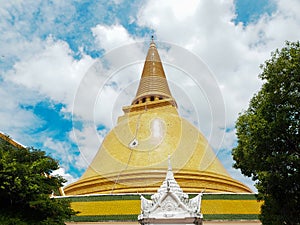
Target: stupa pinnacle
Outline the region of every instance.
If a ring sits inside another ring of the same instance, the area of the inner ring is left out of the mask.
[[[117,125],[108,133],[92,162],[79,180],[65,188],[65,195],[99,194],[104,193],[155,193],[164,179],[166,169],[168,165],[168,156],[171,155],[174,174],[178,183],[185,193],[199,193],[204,190],[210,192],[249,193],[250,189],[238,181],[232,179],[215,155],[205,138],[195,126],[179,116],[175,99],[172,97],[163,67],[155,44],[152,39],[145,61],[137,93],[130,106],[123,107],[124,115],[119,117]]]
[[[143,103],[156,100],[162,100],[166,99],[170,101],[170,103],[176,105],[175,101],[172,96],[170,91],[166,77],[164,71],[162,63],[155,44],[152,39],[145,62],[138,90],[135,99],[133,100],[133,104]]]

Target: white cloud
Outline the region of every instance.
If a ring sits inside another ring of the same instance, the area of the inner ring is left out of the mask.
[[[134,43],[134,39],[129,35],[127,31],[122,25],[118,25],[118,24],[112,26],[108,26],[100,24],[99,24],[91,29],[95,38],[95,41],[101,49],[103,49],[106,51],[108,51],[126,44]]]
[[[83,128],[81,130],[77,129],[74,128],[69,134],[70,139],[75,143],[76,143],[79,149],[80,153],[80,154],[76,159],[75,163],[77,168],[84,169],[88,167],[88,166],[92,161],[100,146],[107,132],[105,129],[98,132],[94,124],[85,124]]]
[[[2,1],[0,5],[0,15],[1,19],[0,26],[1,33],[0,38],[0,43],[1,55],[5,56],[5,61],[14,60],[26,60],[28,55],[38,53],[44,42],[39,39],[39,36],[49,35],[52,32],[67,29],[73,25],[68,23],[68,28],[62,23],[57,23],[56,19],[63,17],[65,21],[70,18],[75,12],[74,6],[70,2],[64,1],[59,1],[55,0],[50,2],[38,0],[21,0],[17,1]]]
[[[26,105],[33,104],[41,98],[37,93],[33,91],[29,91],[11,82],[2,81],[0,84],[1,108],[0,109],[0,126],[2,131],[10,136],[14,139],[26,146],[31,146],[35,138],[32,132],[37,129],[45,123],[33,113],[32,110],[24,108]],[[36,98],[32,98],[33,95]]]
[[[42,45],[38,51],[34,51],[27,55],[20,61],[15,64],[12,70],[9,71],[5,76],[6,79],[20,85],[22,85],[29,89],[34,90],[56,102],[62,103],[66,105],[69,112],[71,112],[73,104],[73,101],[76,91],[81,80],[87,70],[94,61],[91,57],[84,54],[80,60],[74,59],[67,43],[62,41],[56,41],[49,37]]]
[[[64,186],[68,186],[67,185],[72,183],[78,180],[78,178],[73,177],[71,174],[67,173],[65,169],[62,167],[60,167],[60,168],[52,172],[53,177],[54,176],[57,175],[61,176],[68,181],[65,184],[64,182]]]
[[[59,158],[61,164],[65,165],[65,168],[68,169],[67,166],[72,164],[76,158],[76,156],[70,151],[72,148],[71,144],[66,140],[62,141],[56,140],[51,137],[45,137],[44,141],[43,142],[43,149],[47,149],[52,151],[54,153],[50,154],[54,156],[53,157],[57,159]]]

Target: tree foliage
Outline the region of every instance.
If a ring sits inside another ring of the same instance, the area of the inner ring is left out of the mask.
[[[2,141],[0,144],[0,197],[1,201],[0,206],[0,225],[16,224],[20,225],[33,224],[43,224],[47,225],[56,224],[64,224],[64,220],[69,218],[75,213],[70,207],[69,202],[61,199],[49,198],[52,192],[59,189],[65,180],[60,176],[51,176],[52,171],[59,168],[57,161],[45,154],[45,152],[31,148],[19,148]]]
[[[264,200],[261,212],[260,218],[263,224],[300,224],[300,204],[299,200],[300,194],[300,176],[299,174],[300,162],[299,156],[300,152],[300,120],[299,116],[300,110],[300,42],[287,42],[284,48],[273,53],[271,59],[266,61],[261,67],[263,71],[260,76],[264,83],[261,89],[251,100],[248,109],[241,114],[238,119],[236,124],[238,143],[237,147],[233,149],[233,157],[235,161],[234,167],[241,169],[242,173],[253,178],[256,182],[256,186],[258,190],[258,200]]]

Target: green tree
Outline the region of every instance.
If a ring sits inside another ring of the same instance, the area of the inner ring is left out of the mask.
[[[299,200],[300,194],[300,177],[299,173],[300,163],[299,155],[300,151],[300,120],[299,116],[300,108],[300,42],[287,42],[285,46],[281,51],[277,50],[273,53],[271,59],[267,60],[261,67],[263,71],[259,76],[264,82],[261,89],[251,100],[248,109],[240,114],[236,124],[238,143],[237,147],[233,149],[233,157],[235,161],[234,168],[240,168],[243,174],[249,176],[255,181],[258,192],[257,198],[264,201],[261,211],[260,219],[263,224],[289,224],[291,225],[300,224],[300,204]]]
[[[74,215],[74,211],[70,207],[70,203],[65,200],[53,198],[50,198],[51,193],[58,190],[65,181],[61,176],[51,176],[51,172],[59,168],[57,161],[45,154],[45,152],[31,148],[24,148],[16,147],[5,141],[0,141],[0,148],[0,224],[3,225],[14,224],[18,225],[35,224],[43,224],[47,225],[58,224],[64,224],[64,221]]]

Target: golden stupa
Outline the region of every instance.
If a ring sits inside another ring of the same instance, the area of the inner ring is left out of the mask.
[[[207,192],[232,193],[252,193],[250,189],[240,182],[231,178],[212,150],[205,138],[195,126],[179,116],[175,99],[172,97],[164,71],[155,43],[152,41],[148,51],[137,93],[130,106],[123,107],[124,115],[118,118],[118,124],[107,135],[92,162],[79,180],[67,186],[64,190],[66,195],[103,194],[130,193],[155,193],[164,179],[168,164],[168,156],[170,156],[176,180],[184,192],[191,193]]]

